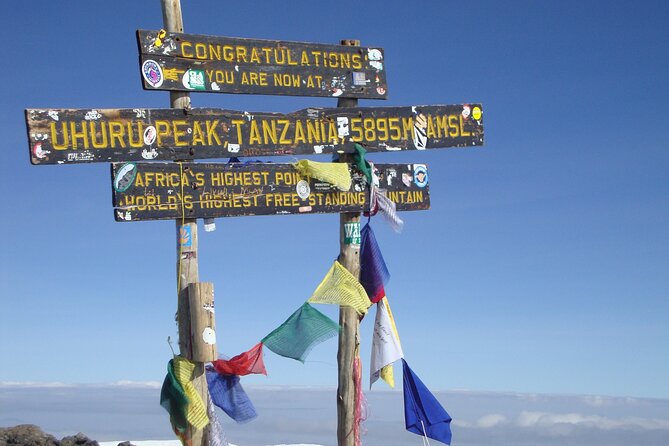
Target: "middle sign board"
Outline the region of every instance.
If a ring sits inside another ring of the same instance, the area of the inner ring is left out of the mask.
[[[386,99],[387,89],[383,49],[377,48],[225,37],[138,30],[137,37],[140,55],[140,67],[144,89],[150,90],[170,90],[175,91],[255,94]]]
[[[349,190],[340,190],[331,184],[301,175],[292,164],[253,163],[112,163],[113,203],[117,222],[165,219],[230,217],[235,216],[357,212],[369,209],[367,185],[364,175],[349,166],[352,181]],[[427,166],[423,164],[374,164],[379,189],[395,204],[398,211],[413,210],[424,210],[429,208],[429,187]]]
[[[262,112],[251,112],[206,108],[180,109],[27,109],[26,114],[31,160],[33,164],[53,164],[91,162],[161,160],[175,160],[259,156],[306,155],[353,152],[355,143],[361,144],[368,152],[386,152],[456,147],[481,146],[484,140],[481,104],[394,107],[312,108],[286,114]]]

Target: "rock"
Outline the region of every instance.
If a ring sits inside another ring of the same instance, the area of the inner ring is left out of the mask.
[[[124,441],[126,442],[119,443],[118,446],[136,446],[134,445],[130,442],[128,441]]]
[[[61,443],[54,437],[43,432],[38,426],[26,424],[27,425],[20,425],[8,428],[0,428],[0,446],[60,446]]]
[[[60,446],[99,446],[98,442],[90,439],[82,433],[78,433],[73,436],[64,437],[60,442]]]

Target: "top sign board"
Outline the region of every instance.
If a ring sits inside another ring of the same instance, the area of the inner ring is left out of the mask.
[[[140,66],[144,88],[148,90],[159,90],[280,95],[386,99],[387,91],[383,49],[375,48],[266,40],[208,36],[141,30],[137,30],[137,37],[140,54]]]

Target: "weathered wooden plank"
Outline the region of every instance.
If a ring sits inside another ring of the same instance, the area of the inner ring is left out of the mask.
[[[337,45],[171,33],[159,31],[137,30],[137,38],[140,54],[140,69],[144,88],[148,90],[159,90],[254,94],[385,99],[387,95],[384,54],[381,48],[348,47]]]
[[[363,211],[367,205],[366,178],[351,166],[352,185],[349,191],[340,191],[330,184],[300,175],[291,164],[256,163],[112,163],[112,181],[114,213],[116,221],[134,221],[185,218],[207,218],[240,216],[356,212]],[[379,180],[379,186],[396,205],[399,211],[429,209],[429,191],[427,165],[423,164],[380,164],[375,166]]]
[[[261,112],[246,112],[212,108],[174,109],[27,109],[26,116],[31,163],[38,164],[157,160],[180,160],[229,157],[350,153],[354,150],[354,143],[359,143],[371,152],[433,149],[437,148],[479,146],[483,144],[482,108],[480,104],[390,107],[311,108],[288,114]]]

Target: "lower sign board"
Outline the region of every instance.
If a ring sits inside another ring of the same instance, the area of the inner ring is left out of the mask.
[[[483,145],[482,109],[480,104],[395,107],[312,108],[287,114],[260,112],[247,112],[208,108],[174,109],[27,109],[26,117],[31,159],[32,164],[47,164],[157,160],[181,160],[254,156],[304,155],[353,152],[355,143],[361,144],[368,152],[383,152],[476,146]]]
[[[359,212],[368,209],[367,181],[364,175],[351,168],[352,185],[348,191],[341,191],[331,184],[300,175],[292,164],[255,163],[112,163],[113,204],[116,221],[133,221],[188,218],[206,218],[263,215]],[[429,208],[428,170],[426,164],[379,164],[374,166],[380,189],[395,203],[398,211],[413,210],[424,210]]]

